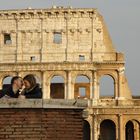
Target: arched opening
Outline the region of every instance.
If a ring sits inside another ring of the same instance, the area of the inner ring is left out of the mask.
[[[115,140],[116,138],[116,127],[114,122],[110,120],[106,120],[102,121],[102,123],[100,125],[100,138],[98,139],[103,140]]]
[[[84,119],[83,126],[83,140],[90,140],[90,127],[89,123],[85,120]]]
[[[7,76],[3,79],[2,86],[3,90],[4,88],[8,88],[11,84],[11,82],[12,76]]]
[[[114,94],[115,92],[114,93],[115,89],[114,84],[114,80],[111,76],[107,75],[105,75],[101,77],[100,82],[100,98],[114,98],[115,96]]]
[[[132,122],[130,120],[128,123],[127,121],[126,127],[126,131],[125,129],[126,135],[126,140],[134,140],[134,126]]]
[[[89,98],[90,96],[90,81],[88,77],[83,75],[80,75],[76,77],[74,88],[74,97],[77,98]]]
[[[130,122],[129,120],[126,124],[125,130],[126,140],[134,140],[137,139],[135,140],[140,139],[140,123],[138,121],[132,120]]]
[[[55,76],[51,79],[50,92],[50,97],[54,99],[64,99],[64,95],[65,91],[64,93],[65,90],[64,85],[65,87],[64,82],[64,78],[61,76]]]

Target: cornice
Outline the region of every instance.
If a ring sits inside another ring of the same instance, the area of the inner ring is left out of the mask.
[[[1,73],[3,71],[42,71],[51,70],[55,71],[60,70],[71,70],[71,71],[75,70],[79,70],[83,71],[88,70],[103,69],[101,70],[106,69],[112,69],[116,70],[117,69],[121,66],[124,66],[124,63],[123,62],[117,63],[119,62],[113,63],[113,62],[108,63],[86,62],[56,62],[40,63],[36,63],[32,62],[34,63],[0,63],[0,69]]]
[[[39,18],[44,19],[42,18],[58,17],[65,17],[63,18],[70,17],[90,17],[90,18],[94,17],[93,14],[94,16],[97,12],[97,10],[92,8],[69,8],[55,7],[57,8],[43,9],[30,9],[32,8],[26,9],[10,10],[0,10],[0,19],[26,19],[35,18]]]

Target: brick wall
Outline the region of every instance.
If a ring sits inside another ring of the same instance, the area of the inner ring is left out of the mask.
[[[83,126],[82,114],[82,110],[78,109],[0,109],[0,139],[3,140],[54,140],[82,140],[83,134],[82,130]]]

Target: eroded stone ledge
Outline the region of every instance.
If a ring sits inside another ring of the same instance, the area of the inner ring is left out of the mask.
[[[93,99],[94,100],[82,99],[11,99],[3,98],[5,99],[0,99],[0,108],[59,108],[70,109],[68,108],[75,109],[84,109],[88,107],[93,108],[140,108],[140,101],[139,99],[125,100],[127,99],[122,100],[108,99],[101,99],[97,100]]]
[[[81,109],[86,108],[88,105],[88,101],[86,100],[73,100],[57,99],[49,99],[51,100],[43,99],[0,99],[0,108],[68,108],[79,109],[77,108]]]

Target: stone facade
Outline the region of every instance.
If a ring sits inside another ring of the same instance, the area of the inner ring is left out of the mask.
[[[109,137],[115,137],[116,140],[123,140],[133,136],[135,140],[139,140],[140,119],[140,100],[133,99],[124,73],[125,67],[124,57],[122,53],[118,53],[114,48],[102,16],[98,12],[96,9],[78,9],[58,7],[54,7],[49,9],[36,9],[14,10],[10,10],[0,11],[0,87],[2,88],[4,77],[18,75],[22,77],[30,73],[34,74],[39,79],[43,92],[43,100],[53,100],[54,97],[59,103],[59,88],[64,88],[60,90],[64,95],[60,97],[62,98],[59,108],[63,107],[61,105],[64,101],[75,100],[75,104],[80,99],[85,101],[88,105],[83,112],[83,118],[89,123],[90,131],[90,140],[96,140],[101,139],[105,140],[104,127],[104,123],[114,124],[109,127],[115,126],[114,135]],[[100,98],[100,79],[105,75],[110,76],[114,82],[114,95],[110,98]],[[76,83],[77,76],[85,76],[89,81],[86,83]],[[52,82],[55,75],[60,77],[64,80],[57,84]],[[84,97],[78,93],[80,87],[86,90]],[[54,89],[53,92],[57,92],[58,96],[52,96],[52,87]],[[131,135],[127,133],[127,128],[132,130]],[[51,108],[58,108],[54,101],[54,106]],[[70,108],[75,108],[73,104]],[[110,130],[108,129],[108,135]],[[126,126],[128,121],[128,126]]]

